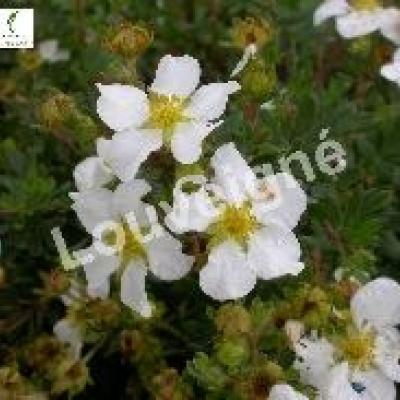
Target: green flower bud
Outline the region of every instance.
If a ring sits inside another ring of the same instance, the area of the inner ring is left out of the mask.
[[[218,361],[222,364],[227,367],[237,367],[248,361],[250,354],[250,349],[248,341],[246,338],[237,337],[223,340],[220,344],[217,345],[217,349],[216,356]]]
[[[254,100],[262,101],[263,100],[274,91],[277,85],[277,76],[275,68],[275,65],[267,65],[262,59],[255,59],[250,61],[241,78],[242,91],[255,99]]]

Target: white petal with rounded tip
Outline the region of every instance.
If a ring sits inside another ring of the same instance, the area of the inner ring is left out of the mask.
[[[222,123],[214,123],[216,124],[191,121],[193,122],[189,122],[179,123],[176,128],[171,139],[171,149],[175,159],[181,163],[186,164],[192,164],[199,160],[202,152],[202,142],[213,130]]]
[[[79,191],[88,189],[99,188],[111,181],[113,177],[111,172],[105,167],[102,161],[99,157],[88,157],[77,165],[74,170],[73,174],[75,181],[76,186]]]
[[[147,252],[149,267],[153,274],[162,280],[171,281],[180,279],[189,272],[194,260],[193,257],[183,254],[181,242],[172,236],[165,230],[161,235],[154,238],[145,245]]]
[[[353,11],[343,16],[339,16],[336,20],[337,29],[340,35],[346,38],[353,38],[363,36],[371,33],[375,31],[380,28],[380,15],[383,9],[379,9],[376,11]]]
[[[258,180],[258,185],[259,189],[253,202],[253,207],[254,213],[258,221],[267,224],[272,221],[281,224],[289,229],[295,228],[299,221],[302,214],[306,209],[307,203],[307,196],[297,181],[290,175],[286,173],[279,173],[274,175]]]
[[[134,178],[140,166],[148,157],[152,152],[161,148],[162,144],[162,135],[160,131],[144,129],[142,130],[130,130],[115,134],[111,140],[101,138],[97,140],[97,151],[99,155],[104,161],[106,165],[110,167],[117,177],[123,181],[128,181]]]
[[[324,388],[328,378],[328,374],[331,368],[334,364],[334,347],[324,338],[302,338],[296,346],[295,344],[295,351],[298,357],[293,366],[300,372],[300,376],[303,383],[308,384],[318,389]]]
[[[200,272],[200,286],[203,291],[214,299],[221,301],[237,299],[247,295],[254,287],[256,283],[256,274],[250,267],[247,262],[246,256],[242,249],[233,242],[225,242],[211,250],[209,255],[207,264]]]
[[[366,323],[378,330],[388,327],[394,327],[400,323],[400,285],[392,279],[382,277],[374,280],[359,289],[353,297],[351,301],[351,309],[354,321],[359,328],[363,327]]]
[[[133,213],[139,226],[145,226],[148,222],[146,216],[146,209],[147,205],[142,201],[142,198],[151,191],[151,186],[143,179],[134,179],[134,180],[120,184],[114,191],[113,204],[113,210],[123,217],[127,217],[128,214]]]
[[[398,62],[389,63],[382,66],[380,72],[383,77],[400,85],[400,61],[396,61]]]
[[[203,232],[207,229],[210,223],[217,217],[219,213],[217,209],[213,204],[210,197],[202,187],[199,191],[188,194],[181,191],[174,196],[174,202],[172,210],[166,217],[165,221],[168,227],[173,231],[180,234],[186,232],[192,231]]]
[[[290,385],[282,384],[278,384],[273,386],[269,394],[268,400],[308,400],[308,398],[300,393],[294,390]]]
[[[394,7],[388,7],[383,10],[381,14],[381,19],[380,28],[382,35],[398,45],[400,44],[400,10]]]
[[[65,318],[58,321],[54,326],[53,331],[58,340],[62,342],[70,345],[70,349],[74,359],[80,359],[81,352],[83,345],[82,337],[80,329],[76,326],[69,320],[69,319]]]
[[[149,90],[165,96],[173,95],[185,97],[189,96],[196,88],[199,84],[201,71],[197,60],[187,55],[180,57],[174,57],[170,55],[165,55],[160,61],[156,73],[155,78]]]
[[[266,280],[272,279],[286,275],[298,275],[304,268],[304,264],[299,261],[301,253],[300,245],[296,237],[291,231],[285,230],[278,226],[271,225],[262,228],[252,235],[249,242],[248,257],[248,262],[256,272],[259,278]]]
[[[107,298],[109,290],[109,281],[111,274],[116,271],[120,263],[118,256],[108,256],[100,254],[93,245],[76,253],[79,259],[93,260],[90,262],[84,262],[83,267],[88,285],[88,294],[94,298]]]
[[[397,382],[400,382],[400,332],[396,329],[388,329],[377,336],[375,344],[376,347],[375,352],[375,361],[377,365],[380,369],[388,378]]]
[[[329,378],[323,391],[322,399],[327,400],[376,400],[380,399],[395,400],[396,396],[394,383],[382,374],[377,369],[370,369],[366,371],[350,371],[348,363],[344,362],[334,367],[329,374]]]
[[[256,176],[239,152],[233,143],[229,143],[219,147],[210,161],[215,173],[214,181],[221,192],[216,194],[220,196],[226,201],[233,203],[239,204],[245,200],[250,196],[254,195],[256,188]]]
[[[149,318],[151,315],[151,306],[147,298],[147,294],[145,288],[145,278],[147,273],[147,269],[143,260],[142,259],[138,259],[128,264],[123,273],[121,279],[121,299],[122,303],[136,311],[145,318]]]
[[[105,222],[113,220],[115,216],[112,209],[112,202],[113,194],[110,190],[102,188],[98,188],[79,192],[74,194],[74,203],[70,206],[76,213],[80,221],[87,231],[90,233],[99,225]]]
[[[101,94],[97,101],[97,113],[104,123],[112,129],[116,131],[121,131],[130,128],[140,127],[147,119],[149,115],[149,104],[146,93],[139,89],[132,86],[116,84],[108,85],[96,84]]]
[[[314,25],[318,25],[330,18],[346,14],[350,9],[350,7],[346,0],[327,0],[322,3],[317,9],[314,14]]]
[[[234,93],[240,89],[240,85],[234,81],[230,81],[226,83],[213,83],[201,86],[192,96],[185,113],[188,117],[203,121],[211,121],[220,118],[225,111],[229,95]]]

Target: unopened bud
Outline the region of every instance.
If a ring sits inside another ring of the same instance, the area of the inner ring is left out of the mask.
[[[264,19],[252,17],[247,17],[247,18],[235,21],[232,32],[232,39],[235,46],[244,49],[251,44],[255,44],[258,49],[262,48],[266,43],[272,40],[273,36],[273,29],[270,23]]]

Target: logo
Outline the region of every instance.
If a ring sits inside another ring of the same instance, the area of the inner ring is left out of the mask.
[[[0,9],[0,48],[6,48],[10,49],[15,48],[34,48],[34,9]]]

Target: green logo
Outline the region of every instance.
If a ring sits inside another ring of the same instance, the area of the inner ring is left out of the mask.
[[[14,23],[16,19],[17,15],[19,12],[19,10],[15,11],[13,11],[10,15],[7,20],[7,24],[9,28],[10,32],[15,33],[15,30]]]

